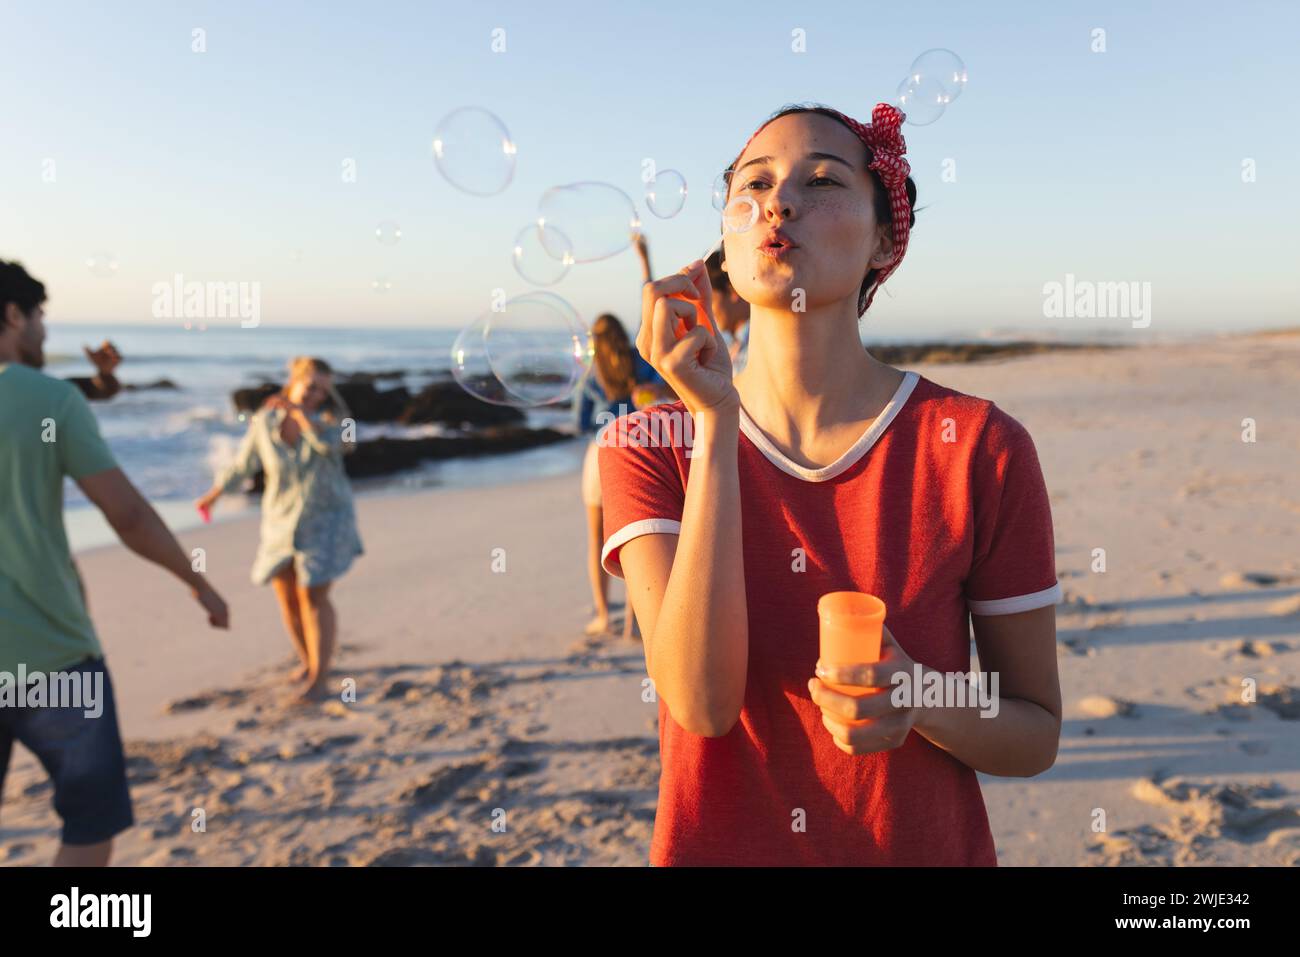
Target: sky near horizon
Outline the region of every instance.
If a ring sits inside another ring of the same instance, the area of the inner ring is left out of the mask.
[[[1295,266],[1300,137],[1293,69],[1300,5],[1289,3],[826,3],[413,3],[89,3],[0,0],[0,79],[7,136],[0,152],[0,258],[19,260],[48,286],[51,321],[153,322],[153,286],[174,279],[259,283],[262,324],[457,328],[489,309],[496,288],[513,297],[532,288],[514,271],[508,252],[547,187],[580,180],[608,180],[637,201],[657,275],[671,272],[702,253],[718,233],[708,187],[762,119],[788,101],[821,101],[866,120],[875,101],[890,100],[916,54],[945,46],[964,58],[970,85],[932,126],[904,126],[920,207],[907,258],[874,304],[864,327],[888,335],[974,334],[987,328],[1068,331],[1072,324],[1127,328],[1127,318],[1091,322],[1044,316],[1045,284],[1067,280],[1149,283],[1150,331],[1227,330],[1297,323],[1300,287]],[[455,191],[437,172],[429,148],[439,118],[465,104],[484,106],[507,123],[518,150],[516,176],[506,192],[483,199]],[[610,310],[636,325],[640,275],[634,254],[576,267],[553,288],[587,318]],[[684,173],[690,190],[683,213],[663,221],[644,211],[641,169],[646,158]],[[103,251],[118,261],[116,276],[95,276],[86,260]],[[384,220],[400,224],[401,242],[382,246],[373,231]],[[204,52],[193,52],[195,29],[203,30]],[[340,173],[354,160],[355,183]]]

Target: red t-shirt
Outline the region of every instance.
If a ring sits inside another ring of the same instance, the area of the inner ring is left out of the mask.
[[[1005,615],[1059,603],[1049,499],[1034,445],[1024,426],[988,400],[963,394],[908,371],[894,398],[859,441],[834,463],[816,471],[801,467],[779,452],[742,410],[738,460],[749,649],[745,699],[739,719],[727,735],[711,738],[684,731],[659,697],[661,780],[650,857],[651,865],[997,865],[995,848],[975,771],[913,731],[901,747],[864,756],[838,750],[807,687],[819,655],[818,597],[835,590],[865,591],[885,600],[889,630],[913,660],[944,672],[970,671],[970,614]],[[599,455],[604,501],[604,568],[621,578],[620,547],[641,534],[679,534],[690,459],[681,434],[685,410],[681,402],[644,409],[615,421],[602,435]]]

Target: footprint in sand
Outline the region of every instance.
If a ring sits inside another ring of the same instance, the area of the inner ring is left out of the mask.
[[[1101,863],[1108,866],[1141,865],[1181,866],[1214,862],[1214,845],[1224,839],[1245,844],[1261,843],[1284,855],[1294,843],[1295,829],[1300,826],[1300,804],[1275,782],[1194,782],[1181,777],[1158,777],[1136,781],[1130,792],[1140,801],[1172,812],[1166,824],[1145,824],[1097,836],[1087,852],[1093,857],[1084,863]],[[1294,855],[1286,863],[1294,863]]]
[[[1240,589],[1247,586],[1264,587],[1270,587],[1282,584],[1288,584],[1297,580],[1297,576],[1283,573],[1277,574],[1266,572],[1252,571],[1254,572],[1234,572],[1224,575],[1220,580],[1220,587]]]
[[[227,689],[210,691],[186,698],[173,700],[164,705],[164,713],[175,714],[196,711],[211,707],[231,708],[244,703],[248,699],[250,692],[245,689]]]
[[[1215,641],[1205,647],[1206,651],[1226,659],[1236,657],[1259,658],[1271,657],[1292,650],[1291,646],[1284,642],[1242,639],[1237,641],[1230,642],[1225,645]]]

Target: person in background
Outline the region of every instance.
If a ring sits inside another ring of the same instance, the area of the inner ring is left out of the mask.
[[[103,401],[113,397],[121,391],[121,385],[113,373],[122,360],[121,355],[111,341],[105,340],[98,349],[93,350],[83,345],[83,351],[97,371],[94,377],[71,377],[66,380],[80,389],[87,399],[94,401]]]
[[[722,254],[721,249],[708,257],[706,264],[712,289],[712,304],[715,318],[727,344],[734,374],[738,374],[744,369],[747,358],[749,331],[750,304],[740,297],[732,285],[723,265]]]
[[[27,747],[48,771],[53,787],[53,805],[63,822],[61,845],[53,862],[59,866],[107,866],[114,837],[134,823],[113,687],[87,606],[82,583],[71,558],[63,520],[64,476],[72,478],[131,551],[170,572],[188,587],[213,628],[229,628],[228,608],[148,503],[118,467],[81,392],[70,383],[43,374],[45,288],[18,264],[0,260],[0,672],[46,676],[46,688],[78,682],[97,698],[95,710],[64,704],[11,706],[0,694],[0,796],[15,740]]]
[[[622,323],[612,314],[603,314],[596,319],[592,328],[594,359],[590,372],[584,379],[575,404],[576,429],[579,433],[591,436],[584,459],[582,474],[582,497],[587,513],[589,535],[587,561],[595,615],[584,631],[588,636],[606,633],[609,627],[608,585],[610,577],[600,565],[603,528],[602,494],[598,461],[599,433],[610,421],[639,408],[634,396],[646,388],[650,389],[651,405],[654,397],[652,378],[646,370],[650,368],[635,350]],[[623,633],[625,639],[632,639],[634,616],[629,601],[625,615]]]
[[[589,536],[587,562],[595,615],[584,631],[588,636],[607,633],[609,626],[608,586],[610,577],[601,566],[600,558],[603,530],[602,496],[597,454],[599,445],[597,435],[604,425],[623,414],[654,403],[666,396],[666,382],[634,348],[623,324],[613,314],[602,314],[593,323],[592,336],[595,355],[592,367],[580,386],[574,405],[576,431],[592,437],[587,449],[582,470],[582,497],[587,512]],[[632,241],[641,263],[644,281],[651,278],[647,241],[639,232]],[[625,610],[623,637],[629,640],[633,637],[635,617],[629,601]]]
[[[298,696],[303,702],[323,696],[336,641],[337,615],[328,595],[332,585],[364,551],[357,529],[351,488],[343,464],[343,455],[355,446],[344,441],[343,422],[349,412],[333,385],[332,369],[324,360],[303,356],[290,360],[288,381],[280,393],[271,396],[253,416],[235,460],[217,476],[211,489],[195,503],[201,512],[211,508],[223,494],[234,490],[260,470],[265,474],[260,545],[250,576],[254,584],[273,584],[285,626],[302,663],[291,680],[307,682]]]

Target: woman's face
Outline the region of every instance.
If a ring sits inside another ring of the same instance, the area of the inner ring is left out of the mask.
[[[866,148],[855,134],[834,119],[815,113],[796,113],[777,118],[759,132],[738,159],[730,183],[729,197],[750,196],[759,206],[758,220],[748,232],[728,234],[725,241],[725,266],[734,288],[744,300],[755,306],[802,311],[848,299],[856,312],[858,297],[871,257],[887,251],[874,214],[872,180],[866,169]]]
[[[314,372],[309,376],[305,376],[294,380],[289,386],[288,397],[291,402],[301,406],[309,412],[314,411],[321,406],[327,397],[330,383],[330,377],[320,372]]]

